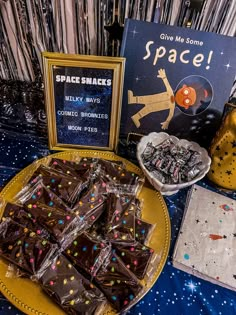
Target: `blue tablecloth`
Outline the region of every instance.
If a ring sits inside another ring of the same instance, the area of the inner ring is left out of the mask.
[[[232,291],[210,283],[178,270],[172,266],[171,259],[176,238],[179,230],[184,209],[185,202],[188,189],[184,189],[175,195],[164,198],[168,207],[171,220],[171,229],[172,235],[170,253],[166,264],[158,280],[152,288],[139,303],[130,310],[127,314],[138,315],[157,315],[155,314],[167,315],[171,314],[176,315],[197,315],[201,314],[236,315],[236,293]],[[30,164],[36,159],[49,154],[45,140],[36,137],[16,134],[2,131],[0,138],[0,187],[2,187],[18,172],[24,167]],[[0,294],[0,315],[17,315],[24,314],[18,310]],[[210,183],[205,180],[199,183],[210,189],[214,189]],[[227,195],[236,199],[236,193],[232,193]]]

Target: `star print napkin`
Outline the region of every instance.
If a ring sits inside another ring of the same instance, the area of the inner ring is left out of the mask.
[[[173,266],[177,268],[209,281],[230,289],[236,291],[236,201],[232,199],[211,191],[195,184],[191,190],[188,197],[180,231],[175,247],[173,258]]]

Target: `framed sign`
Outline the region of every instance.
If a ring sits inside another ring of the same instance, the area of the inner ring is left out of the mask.
[[[43,59],[45,90],[45,96],[48,126],[49,147],[53,150],[63,150],[73,148],[84,148],[108,150],[113,150],[116,148],[119,131],[121,105],[125,59],[123,58],[64,54],[44,52]]]

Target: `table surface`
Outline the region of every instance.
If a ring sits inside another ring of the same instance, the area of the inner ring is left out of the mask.
[[[164,315],[174,314],[175,315],[196,315],[203,314],[236,315],[236,292],[224,288],[213,284],[181,271],[173,267],[171,260],[176,239],[180,226],[188,189],[183,189],[173,196],[165,197],[171,220],[171,233],[172,237],[169,255],[165,266],[158,280],[145,297],[135,306],[127,314],[138,315],[144,314],[153,315],[159,314]],[[1,130],[1,125],[0,128],[1,133],[0,140],[0,187],[2,187],[17,173],[35,160],[51,153],[47,148],[47,142],[43,139],[23,134]],[[24,314],[18,310],[0,294],[0,315],[20,315]],[[212,184],[205,179],[199,183],[209,189],[215,190]],[[236,200],[236,192],[232,193],[220,192]]]

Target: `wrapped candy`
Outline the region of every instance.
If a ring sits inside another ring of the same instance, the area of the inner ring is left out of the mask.
[[[197,151],[192,150],[191,146],[187,147],[187,148],[174,143],[174,142],[170,137],[154,147],[152,143],[148,143],[141,156],[145,167],[152,173],[154,177],[158,179],[161,183],[166,184],[176,184],[184,182],[190,181],[196,177],[200,173],[201,169],[202,163],[200,155]]]
[[[40,178],[36,178],[32,183],[26,186],[17,194],[15,198],[16,202],[18,202],[23,205],[26,201],[28,201],[32,199],[32,203],[36,203],[51,207],[54,207],[65,212],[70,211],[70,208],[56,195],[42,184],[42,182]]]
[[[121,221],[118,223],[118,217],[121,219],[123,215],[127,217],[127,211],[136,216],[139,217],[141,216],[141,202],[135,196],[123,194],[119,195],[111,193],[107,195],[107,202],[106,211],[104,211],[102,215],[99,219],[92,227],[89,232],[91,234],[96,235],[96,237],[101,237],[111,239],[115,236],[117,241],[125,241],[121,239],[122,235],[123,234],[117,233],[120,227],[122,231]],[[130,230],[132,238],[128,237],[128,239],[133,239],[134,234],[133,223],[134,219],[132,215],[131,222],[132,226],[130,227],[131,231]],[[113,224],[112,222],[113,220],[117,221]],[[123,237],[127,238],[124,233]]]
[[[52,191],[63,201],[69,206],[73,206],[81,192],[86,186],[86,183],[81,179],[82,180],[76,179],[76,180],[53,169],[51,169],[42,165],[39,166],[39,167],[33,175],[31,179],[31,181],[36,178],[40,178],[41,181],[44,185],[46,187]]]
[[[98,270],[111,250],[111,246],[106,244],[105,242],[94,238],[90,235],[84,232],[75,239],[68,248],[64,252],[67,257],[73,262],[75,266],[79,268],[88,274],[92,277],[96,274]]]
[[[101,290],[105,295],[108,300],[118,312],[122,312],[130,306],[135,298],[142,291],[142,287],[135,275],[128,270],[120,258],[114,253],[110,253],[108,257],[104,261],[97,273],[94,279],[96,283]]]
[[[2,221],[4,221],[8,218],[10,218],[17,223],[25,227],[39,235],[43,238],[48,239],[51,241],[50,234],[47,230],[34,219],[32,217],[27,211],[26,212],[24,208],[25,207],[10,203],[6,203],[5,207],[3,212]]]
[[[140,202],[133,196],[129,197],[125,195],[113,195],[111,194],[110,198],[107,212],[108,214],[107,218],[106,231],[106,237],[114,242],[132,242],[135,240],[136,228],[135,230],[136,224],[136,220],[137,220],[136,216],[140,216],[141,209]]]
[[[40,165],[29,182],[14,199],[14,203],[6,203],[4,209],[3,222],[0,226],[0,252],[1,256],[17,266],[29,276],[38,279],[44,291],[68,314],[94,314],[101,311],[104,302],[109,301],[116,310],[120,312],[126,311],[133,303],[135,298],[143,291],[138,279],[143,279],[146,271],[151,269],[152,250],[144,244],[148,239],[153,226],[139,219],[141,215],[142,206],[135,193],[143,180],[137,175],[127,171],[122,162],[115,162],[89,158],[84,158],[77,162],[52,158],[47,160],[47,166]],[[87,279],[95,282],[96,286]]]
[[[64,175],[69,176],[76,180],[76,179],[80,178],[79,174],[76,171],[73,166],[74,165],[72,164],[77,165],[76,162],[72,162],[55,158],[52,158],[49,163],[48,166],[51,169],[53,169],[60,173]]]
[[[125,243],[121,244],[112,243],[113,253],[115,252],[122,260],[128,269],[132,271],[138,279],[143,279],[145,275],[150,262],[154,251],[150,248],[140,243],[136,242],[132,244]]]
[[[110,223],[108,223],[106,237],[110,240],[114,240],[114,242],[133,241],[134,241],[135,237],[135,217],[133,213],[133,211],[127,210],[123,214],[119,215],[121,214],[116,210],[112,219]]]
[[[106,223],[109,223],[114,215],[115,212],[120,212],[118,213],[122,214],[128,209],[131,204],[131,203],[135,203],[139,204],[139,202],[135,197],[135,195],[117,194],[112,193],[108,195],[107,214]]]
[[[95,170],[97,159],[91,158],[82,158],[79,162],[77,161],[70,161],[58,159],[56,158],[52,158],[49,164],[49,167],[58,171],[65,175],[70,176],[71,176],[75,179],[79,179],[83,178],[87,180]]]
[[[51,237],[63,247],[70,242],[75,238],[78,232],[83,229],[84,223],[77,217],[72,213],[68,213],[64,212],[52,207],[51,208],[41,205],[35,204],[27,203],[24,205],[33,220],[34,220],[44,227],[50,233]]]
[[[136,217],[135,220],[135,240],[143,244],[144,244],[148,243],[149,238],[155,226],[156,225],[151,224],[140,219]]]
[[[75,269],[65,256],[61,255],[54,259],[50,267],[48,267],[39,281],[44,291],[58,304],[59,304],[66,313],[67,314],[87,315],[94,314],[103,307],[105,300],[106,300],[102,292],[92,283],[88,280]]]
[[[91,182],[89,187],[84,193],[79,200],[75,205],[72,210],[74,214],[80,218],[86,224],[86,228],[88,228],[93,224],[96,222],[96,221],[102,214],[106,208],[107,202],[107,195],[103,193],[101,193],[101,191],[103,192],[106,187],[104,181],[100,179],[97,179],[93,182]]]
[[[81,178],[82,177],[88,178],[91,172],[94,172],[92,171],[96,170],[97,164],[98,159],[94,158],[81,158],[79,162],[70,161],[66,161],[67,165],[69,164]]]
[[[69,210],[60,209],[57,205],[58,198],[55,198],[55,200],[51,200],[46,204],[40,202],[42,197],[41,196],[45,191],[45,189],[42,184],[37,183],[33,189],[29,189],[29,191],[24,190],[24,195],[22,194],[19,199],[24,207],[25,211],[28,213],[28,217],[34,222],[36,222],[47,230],[54,241],[59,243],[63,247],[69,242],[73,240],[76,236],[78,232],[84,228],[84,222],[78,217]],[[46,189],[46,196],[48,192]],[[45,197],[42,198],[45,200]]]
[[[146,147],[141,156],[144,162],[144,163],[149,161],[153,156],[154,152],[155,154],[156,149],[152,144],[151,142],[148,142]]]
[[[50,264],[56,253],[58,249],[57,245],[53,244],[37,235],[36,233],[31,231],[27,228],[20,225],[10,219],[6,219],[5,221],[0,224],[0,256],[4,258],[19,267],[24,271],[30,276],[35,276],[37,279]]]
[[[99,176],[103,178],[103,179],[107,184],[109,193],[110,192],[114,192],[130,194],[137,194],[137,193],[141,188],[145,180],[136,174],[128,171],[122,163],[113,162],[105,160],[98,160],[98,164],[100,167],[100,171]]]

